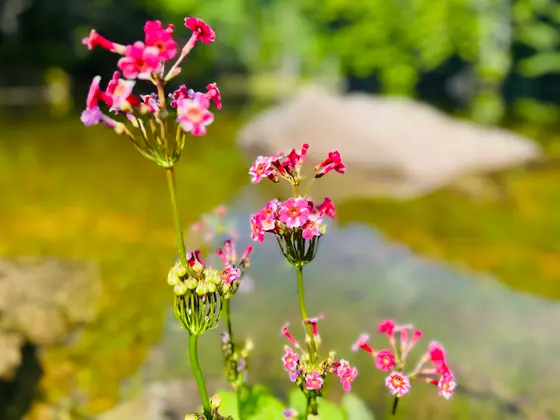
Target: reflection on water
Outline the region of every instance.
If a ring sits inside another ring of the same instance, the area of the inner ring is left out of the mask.
[[[557,264],[537,265],[540,270],[516,272],[515,243],[499,232],[513,226],[519,240],[532,239],[523,245],[524,259],[557,255],[557,244],[544,241],[560,224],[549,206],[555,203],[551,180],[524,178],[517,186],[533,182],[526,190],[516,188],[524,219],[511,210],[462,201],[450,195],[436,195],[406,206],[380,202],[373,213],[371,203],[359,202],[339,206],[341,227],[331,223],[317,259],[305,271],[309,312],[327,315],[321,326],[325,352],[332,348],[361,367],[355,390],[373,404],[382,419],[390,402],[380,374],[363,354],[350,354],[350,345],[362,331],[374,332],[377,321],[391,316],[399,322],[412,322],[425,331],[426,341],[435,338],[445,343],[462,388],[453,401],[443,401],[430,386],[417,385],[400,407],[401,418],[431,419],[468,418],[556,418],[560,413],[554,398],[560,387],[555,379],[560,372],[554,351],[560,346],[560,336],[551,330],[551,323],[560,316],[557,302],[517,292],[503,284],[555,297]],[[186,338],[169,314],[171,296],[164,277],[174,257],[173,232],[164,180],[159,170],[136,154],[130,144],[106,131],[80,128],[76,122],[63,122],[45,127],[37,124],[5,129],[0,134],[0,256],[45,255],[98,261],[106,288],[98,318],[72,347],[51,349],[43,355],[45,400],[52,403],[74,390],[81,405],[94,412],[110,408],[123,390],[128,395],[137,391],[149,380],[190,375],[186,354]],[[244,160],[234,148],[232,135],[235,124],[218,120],[211,135],[192,143],[178,171],[179,196],[185,227],[223,201],[230,204],[241,234],[240,243],[247,241],[247,219],[251,211],[260,208],[275,191],[271,188],[243,187],[249,180]],[[282,394],[288,384],[279,360],[283,345],[278,328],[286,321],[297,324],[298,314],[294,273],[282,260],[275,243],[271,238],[256,248],[250,275],[254,280],[252,292],[235,296],[234,317],[240,335],[251,335],[256,345],[252,375]],[[487,274],[454,268],[415,254],[407,246],[387,240],[380,230],[403,238],[432,256],[460,261],[461,252],[469,257],[462,261],[490,272],[493,264],[471,264],[472,256],[481,243],[482,255],[492,259],[492,251],[509,250],[502,262],[499,280]],[[204,366],[216,379],[221,373],[218,330],[204,336]],[[548,232],[535,220],[545,212],[552,230]],[[531,226],[517,226],[518,220],[533,221]],[[336,399],[339,387],[332,386],[331,393]],[[440,252],[448,244],[453,253]],[[373,345],[385,346],[381,337]]]

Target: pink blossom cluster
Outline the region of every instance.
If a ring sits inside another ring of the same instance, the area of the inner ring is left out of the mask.
[[[330,356],[327,360],[320,362],[311,362],[309,354],[305,353],[299,344],[288,330],[288,323],[282,329],[282,333],[299,352],[294,351],[291,346],[285,346],[285,352],[282,358],[284,368],[288,373],[289,377],[292,382],[300,381],[305,389],[319,391],[323,388],[325,378],[328,373],[332,373],[338,376],[344,391],[348,392],[351,391],[351,386],[358,374],[357,368],[353,367],[345,360],[335,361]],[[305,324],[310,324],[315,342],[319,342],[319,337],[317,323],[321,317],[305,320]]]
[[[393,320],[385,320],[378,325],[378,332],[387,336],[391,349],[386,349],[375,351],[368,343],[369,338],[368,334],[362,334],[352,348],[355,352],[358,348],[364,350],[374,358],[376,367],[382,371],[391,372],[385,379],[385,383],[391,394],[402,397],[410,391],[412,379],[420,379],[437,386],[439,395],[447,399],[451,397],[456,386],[453,374],[448,365],[444,348],[440,343],[433,341],[429,344],[428,350],[411,373],[405,375],[404,370],[407,357],[410,351],[422,337],[422,332],[411,325],[396,325]],[[431,367],[424,368],[427,362],[431,362]]]
[[[174,25],[163,26],[160,21],[147,21],[144,27],[144,38],[129,45],[122,45],[109,40],[92,30],[89,36],[82,41],[89,49],[100,47],[120,55],[117,65],[118,69],[104,90],[100,88],[101,77],[97,76],[93,79],[86,101],[86,109],[82,112],[81,120],[87,127],[101,122],[119,133],[131,135],[129,130],[120,122],[101,111],[98,104],[103,103],[115,114],[122,113],[133,127],[140,129],[145,136],[147,128],[143,126],[139,116],[150,116],[159,121],[160,109],[167,109],[166,99],[162,88],[165,83],[181,72],[179,65],[199,41],[208,44],[216,39],[212,29],[200,19],[187,17],[184,25],[193,32],[191,37],[183,48],[179,57],[166,74],[164,65],[177,54],[177,43],[173,40]],[[206,126],[213,122],[213,113],[209,110],[211,102],[221,110],[221,96],[215,82],[207,85],[205,94],[187,89],[184,85],[170,95],[172,99],[170,106],[176,110],[176,121],[183,131],[199,136],[206,133]],[[132,92],[137,80],[151,80],[158,88],[158,92],[138,97]]]
[[[224,243],[223,249],[217,249],[216,252],[224,264],[224,268],[220,273],[223,283],[230,285],[235,282],[239,282],[242,276],[242,271],[248,262],[249,256],[253,248],[251,245],[247,246],[240,260],[237,260],[236,246],[234,241],[230,240],[226,240]]]
[[[319,237],[325,233],[326,227],[322,220],[324,215],[330,218],[335,217],[335,210],[331,199],[325,198],[321,204],[317,205],[310,197],[305,198],[299,197],[295,197],[282,202],[276,199],[269,202],[260,210],[250,218],[251,230],[251,235],[252,239],[262,244],[265,232],[283,235],[290,230],[300,230],[303,238],[309,240],[315,237]]]
[[[267,178],[274,182],[278,182],[281,178],[297,185],[301,180],[301,168],[307,157],[308,144],[303,144],[299,154],[294,148],[286,154],[278,153],[272,156],[259,156],[248,172],[252,176],[251,183],[256,184]],[[343,174],[346,168],[338,151],[329,152],[327,159],[315,166],[314,170],[316,173],[315,177],[319,178],[333,170]]]

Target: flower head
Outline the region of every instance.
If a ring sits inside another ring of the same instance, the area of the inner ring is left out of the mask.
[[[309,214],[308,202],[299,196],[298,198],[291,198],[284,202],[280,209],[279,216],[279,220],[284,223],[290,228],[296,228],[300,227],[307,222]]]
[[[136,41],[135,43],[126,47],[125,54],[118,62],[118,68],[122,71],[124,78],[133,79],[137,78],[146,80],[150,78],[152,73],[156,72],[159,68],[161,64],[160,53],[157,47],[151,46],[146,46],[142,41]]]
[[[82,40],[82,44],[86,45],[90,51],[94,48],[98,46],[107,50],[120,54],[124,54],[126,48],[124,45],[118,44],[107,39],[99,34],[95,30],[91,30],[88,37],[87,37]]]
[[[282,357],[282,361],[284,366],[284,369],[289,372],[292,372],[297,370],[298,363],[299,359],[299,355],[293,351],[290,347],[286,346],[285,347],[285,353]]]
[[[206,86],[207,91],[206,96],[209,100],[211,100],[218,110],[222,109],[221,95],[220,91],[217,86],[216,83],[211,83]]]
[[[314,371],[305,376],[305,385],[306,389],[311,390],[320,390],[323,386],[324,380],[321,376],[319,372],[315,371]]]
[[[377,353],[375,358],[376,366],[379,369],[385,371],[391,371],[395,365],[395,357],[390,350],[382,350]]]
[[[373,354],[374,353],[372,348],[370,347],[368,343],[369,339],[370,338],[368,334],[361,334],[357,341],[353,344],[352,349],[353,351],[357,351],[358,349],[362,349],[371,354]]]
[[[409,392],[411,387],[410,383],[410,379],[405,375],[399,372],[393,372],[386,378],[385,383],[388,389],[390,390],[391,394],[401,397],[405,395]]]
[[[202,20],[197,18],[191,17],[186,17],[184,21],[185,26],[193,31],[193,35],[196,36],[198,41],[208,44],[214,42],[215,38],[215,32]]]
[[[95,106],[94,107],[86,109],[83,111],[80,118],[82,122],[85,126],[89,126],[97,124],[101,121],[102,114],[99,108],[100,107]]]
[[[453,375],[452,373],[448,371],[443,374],[440,379],[438,383],[438,391],[439,395],[444,397],[446,399],[450,399],[456,386]]]
[[[174,57],[177,51],[177,45],[172,36],[174,27],[170,25],[165,29],[160,21],[147,21],[144,27],[145,37],[145,45],[148,47],[155,47],[158,51],[158,58],[162,61],[167,61]]]
[[[191,132],[192,135],[199,136],[206,134],[206,126],[212,123],[214,118],[213,114],[208,109],[209,104],[207,100],[200,96],[198,96],[192,99],[186,98],[182,98],[177,101],[177,122],[181,124],[182,129],[186,132]]]
[[[251,183],[256,184],[262,180],[271,176],[274,172],[274,168],[272,165],[272,157],[267,157],[259,156],[256,160],[252,167],[250,168],[249,172],[252,176]]]
[[[317,165],[314,169],[317,173],[314,177],[319,178],[325,175],[329,172],[333,170],[339,173],[343,174],[345,171],[345,165],[343,162],[339,152],[335,151],[329,152],[328,157],[324,161]]]

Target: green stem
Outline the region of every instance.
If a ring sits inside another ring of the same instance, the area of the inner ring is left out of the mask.
[[[298,285],[298,293],[299,305],[301,314],[310,342],[310,359],[313,364],[316,358],[316,345],[313,334],[312,326],[304,322],[309,319],[309,317],[305,305],[304,295],[303,274],[303,266],[297,264],[296,268]]]
[[[169,191],[171,200],[174,223],[175,227],[177,246],[178,249],[180,262],[183,267],[188,267],[186,256],[186,252],[181,224],[179,214],[176,191],[174,171],[174,167],[165,168],[167,177]]]
[[[232,324],[231,320],[230,303],[230,299],[226,299],[224,302],[224,309],[227,327],[227,331],[232,348],[232,353],[235,353],[235,342],[233,334]],[[237,386],[233,386],[236,394],[237,405],[238,419],[242,420],[242,406],[241,391],[241,387]]]
[[[205,382],[200,365],[198,359],[198,335],[189,334],[189,352],[191,368],[196,382],[198,387],[202,405],[205,416],[209,420],[212,418],[212,412]]]

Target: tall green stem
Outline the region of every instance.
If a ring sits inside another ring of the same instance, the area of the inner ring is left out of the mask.
[[[310,345],[310,359],[313,364],[316,357],[316,345],[313,334],[312,326],[304,322],[309,319],[309,317],[305,305],[304,293],[303,274],[303,266],[297,264],[296,268],[298,285],[298,293],[299,305],[301,314],[307,333],[309,337]]]
[[[189,352],[191,368],[196,382],[198,387],[202,405],[205,416],[209,420],[212,418],[212,412],[204,378],[200,366],[198,359],[198,335],[189,334]]]
[[[224,311],[226,319],[227,331],[231,345],[231,350],[233,355],[235,352],[235,342],[232,325],[231,318],[230,303],[230,299],[226,299],[224,302]],[[242,409],[241,404],[242,406],[241,395],[241,387],[236,385],[234,388],[236,395],[237,405],[238,419],[242,420]]]
[[[182,266],[187,267],[188,265],[186,257],[186,251],[183,236],[178,207],[176,191],[174,171],[174,167],[165,168],[166,172],[169,191],[171,200],[173,217],[174,221],[177,245],[179,256],[180,261]]]

